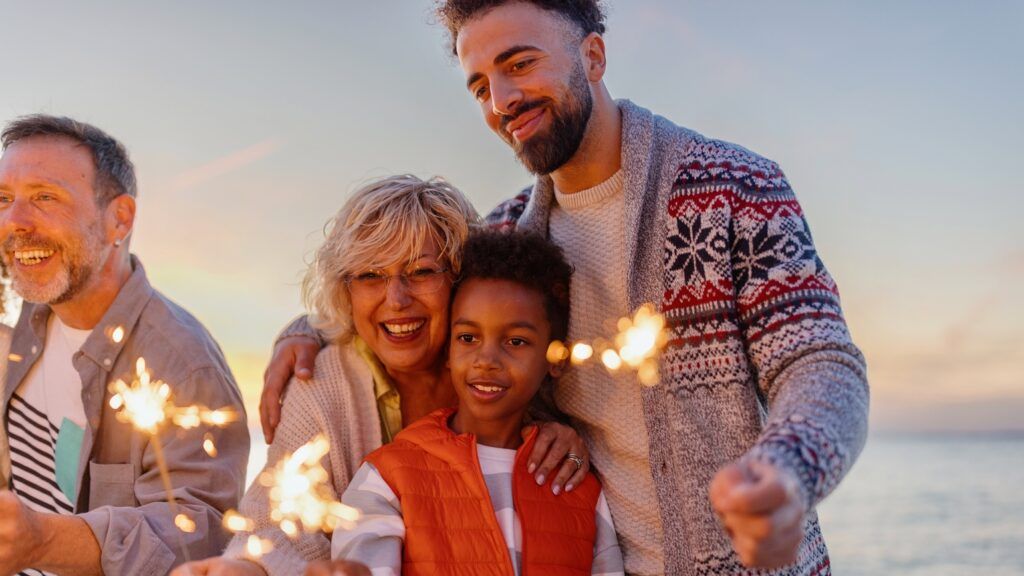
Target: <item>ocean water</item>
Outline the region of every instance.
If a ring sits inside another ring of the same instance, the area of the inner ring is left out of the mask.
[[[1024,435],[1010,436],[872,436],[856,465],[838,489],[818,507],[822,527],[831,555],[834,573],[841,576],[910,575],[947,576],[997,576],[1024,575]]]
[[[880,435],[870,438],[857,464],[838,489],[818,507],[822,528],[830,550],[833,572],[838,576],[881,576],[885,575],[936,576],[1024,576],[1024,436],[890,436]],[[249,474],[251,482],[266,461],[266,448],[258,431],[254,431]]]

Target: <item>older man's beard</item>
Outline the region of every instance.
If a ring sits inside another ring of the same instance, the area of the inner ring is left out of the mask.
[[[570,78],[569,86],[565,93],[564,103],[560,106],[550,98],[528,102],[517,108],[515,116],[504,117],[502,121],[500,135],[510,144],[519,160],[531,173],[543,176],[557,170],[571,159],[576,153],[584,137],[593,106],[593,102],[582,63],[577,62]],[[538,132],[524,142],[517,142],[506,129],[508,123],[529,110],[547,105],[551,115],[551,122],[546,132],[542,133]]]
[[[51,305],[61,304],[70,300],[77,295],[88,282],[102,261],[103,245],[100,232],[92,227],[86,227],[78,237],[73,237],[66,243],[51,240],[41,235],[23,236],[9,236],[3,244],[2,250],[14,290],[26,301]],[[42,284],[21,273],[13,255],[14,251],[29,248],[39,248],[56,251],[51,258],[59,256],[61,260],[59,269],[49,282]]]

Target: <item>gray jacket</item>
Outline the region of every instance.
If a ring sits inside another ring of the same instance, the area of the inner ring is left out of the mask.
[[[245,420],[242,398],[218,344],[195,318],[152,288],[140,262],[132,256],[133,273],[84,345],[73,357],[73,364],[81,378],[81,394],[87,422],[79,465],[76,514],[89,524],[102,550],[102,568],[106,574],[164,574],[185,560],[179,543],[183,542],[192,560],[220,554],[228,539],[221,526],[222,513],[236,506],[243,490],[250,442]],[[187,514],[197,524],[194,533],[179,532],[157,466],[150,437],[117,420],[110,404],[109,382],[120,378],[130,383],[138,357],[144,357],[151,376],[169,383],[175,405],[199,404],[211,408],[227,408],[237,412],[242,420],[219,430],[200,428],[185,430],[165,425],[157,435],[168,464],[179,511]],[[12,395],[43,351],[50,309],[47,305],[25,304],[14,332],[3,399],[5,428],[7,407]],[[211,433],[219,453],[212,459],[203,449],[204,433]],[[117,343],[111,336],[117,327],[124,328],[124,337]]]

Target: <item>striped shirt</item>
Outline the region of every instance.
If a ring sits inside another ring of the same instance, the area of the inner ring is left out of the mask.
[[[376,469],[370,463],[364,463],[358,470],[342,496],[342,502],[358,509],[363,513],[351,530],[336,530],[332,537],[332,557],[363,563],[369,567],[373,576],[396,576],[401,574],[402,547],[405,531],[400,501]],[[516,451],[477,444],[479,462],[495,513],[511,557],[516,575],[521,573],[522,534],[518,517],[513,505],[512,474]],[[622,558],[606,499],[602,491],[595,510],[596,530],[592,574],[605,576],[624,575]]]

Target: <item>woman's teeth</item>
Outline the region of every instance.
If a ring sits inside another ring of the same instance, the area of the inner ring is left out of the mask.
[[[396,324],[392,323],[384,323],[383,326],[388,333],[393,335],[400,336],[411,334],[420,328],[425,324],[425,321],[419,321],[419,322]]]
[[[37,250],[23,250],[15,251],[14,254],[15,259],[20,263],[24,265],[33,265],[37,264],[53,255],[56,251],[52,250]]]
[[[491,386],[479,384],[471,384],[472,387],[476,389],[486,393],[490,393],[499,392],[505,388],[498,386]]]

